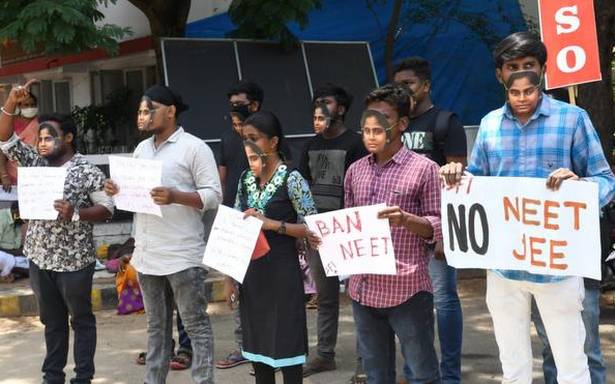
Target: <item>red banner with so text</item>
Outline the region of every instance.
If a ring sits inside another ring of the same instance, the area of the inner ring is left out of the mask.
[[[542,39],[547,48],[548,56],[546,75],[546,88],[551,89],[602,80],[600,64],[593,0],[539,0],[540,22]]]

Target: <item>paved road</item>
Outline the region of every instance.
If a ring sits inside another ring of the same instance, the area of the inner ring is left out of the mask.
[[[145,348],[145,320],[143,315],[118,316],[112,311],[97,312],[99,339],[96,360],[97,371],[95,384],[130,384],[143,382],[143,367],[134,365],[134,356]],[[462,297],[465,324],[462,368],[464,383],[499,383],[499,363],[497,359],[497,349],[491,328],[492,324],[484,303],[484,289],[482,281],[463,281]],[[0,319],[0,384],[31,384],[40,383],[40,366],[44,351],[42,325],[33,317],[23,317],[15,319]],[[340,316],[341,324],[337,359],[338,370],[313,376],[305,380],[305,384],[345,384],[353,373],[355,360],[354,347],[355,343],[351,308],[345,301]],[[215,358],[220,358],[232,348],[233,341],[232,332],[233,324],[231,315],[223,304],[213,304],[210,308],[215,336]],[[601,333],[608,366],[615,366],[615,305],[604,305]],[[230,370],[216,370],[216,382],[233,384],[254,383],[253,378],[248,375],[248,366],[244,365]],[[171,384],[190,383],[189,372],[171,372],[167,381]],[[534,336],[535,365],[535,383],[541,383],[539,342]],[[315,311],[309,311],[310,346],[315,345]],[[615,384],[615,372],[609,382]],[[72,369],[71,361],[68,370]]]

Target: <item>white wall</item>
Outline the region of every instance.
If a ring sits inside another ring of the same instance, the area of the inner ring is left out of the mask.
[[[134,34],[127,39],[132,39],[146,36],[150,34],[150,29],[147,19],[144,14],[127,0],[118,0],[115,5],[110,3],[108,7],[103,7],[99,10],[106,16],[102,24],[113,24],[126,27],[130,26]],[[188,22],[202,19],[219,13],[226,12],[230,4],[231,0],[193,0],[191,4],[191,9],[188,18]]]

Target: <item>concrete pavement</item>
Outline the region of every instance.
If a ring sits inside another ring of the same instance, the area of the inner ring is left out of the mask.
[[[98,345],[96,359],[97,374],[94,383],[101,384],[124,384],[143,383],[144,368],[133,363],[137,353],[145,349],[146,342],[145,319],[143,315],[117,316],[113,310],[103,310],[96,313],[98,322]],[[500,370],[496,344],[493,336],[491,321],[484,302],[484,280],[460,280],[460,288],[464,313],[464,341],[462,367],[464,383],[498,383]],[[0,384],[31,384],[40,383],[40,367],[44,352],[42,326],[34,317],[0,318]],[[348,302],[344,299],[340,316],[340,327],[336,361],[338,365],[338,370],[313,376],[305,380],[305,384],[346,384],[355,369],[355,342],[352,315]],[[209,309],[215,335],[215,359],[221,358],[233,348],[233,322],[231,314],[223,303],[213,303]],[[604,302],[601,330],[603,348],[608,366],[615,366],[615,304]],[[226,370],[216,370],[216,383],[233,384],[253,383],[254,379],[248,375],[249,364]],[[539,340],[534,336],[534,368],[535,383],[541,383]],[[191,383],[189,372],[179,372],[170,372],[167,382],[171,384]],[[311,348],[315,345],[315,311],[311,310],[308,315]],[[69,357],[68,378],[72,369],[72,357]],[[607,382],[615,384],[615,374]],[[401,368],[401,359],[398,352],[398,361]]]

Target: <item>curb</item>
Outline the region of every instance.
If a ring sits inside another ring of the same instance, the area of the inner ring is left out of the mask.
[[[10,296],[0,297],[0,318],[27,316],[34,316],[38,315],[38,307],[34,293],[30,290],[29,292],[22,294]],[[116,288],[114,284],[110,283],[93,287],[92,292],[92,301],[93,311],[116,309],[118,302]],[[220,276],[213,276],[206,281],[208,300],[210,302],[215,302],[224,301],[224,279]]]

